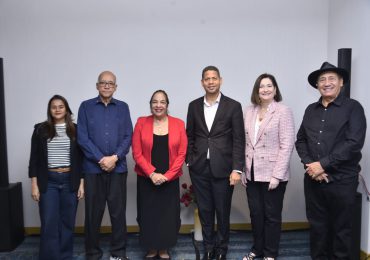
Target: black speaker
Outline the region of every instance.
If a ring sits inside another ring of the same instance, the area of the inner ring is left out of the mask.
[[[340,48],[342,49],[338,49],[338,67],[341,68],[346,69],[349,75],[349,77],[348,82],[344,85],[344,89],[343,90],[346,96],[349,97],[350,97],[351,84],[351,63],[352,49],[350,48]]]
[[[23,210],[22,187],[22,183],[15,183],[9,184],[8,173],[7,148],[6,139],[6,130],[5,107],[4,84],[3,59],[0,57],[0,251],[13,251],[24,239],[24,229]]]
[[[4,59],[0,58],[0,187],[7,187],[9,183],[8,174],[8,164],[7,155],[6,130],[5,109],[5,105],[4,84],[3,61],[3,60]]]
[[[24,238],[24,231],[23,210],[22,187],[22,183],[19,182],[10,184],[6,187],[0,187],[0,251],[11,251],[15,249],[19,244],[23,242]]]

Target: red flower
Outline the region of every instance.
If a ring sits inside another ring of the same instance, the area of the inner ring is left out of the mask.
[[[190,184],[189,187],[187,183],[183,183],[181,186],[183,189],[184,190],[180,198],[180,202],[184,204],[185,207],[188,207],[190,204],[195,203],[196,203],[196,200],[193,188],[192,184],[191,186]]]

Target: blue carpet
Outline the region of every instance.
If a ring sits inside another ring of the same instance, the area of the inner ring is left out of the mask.
[[[303,231],[286,231],[282,233],[280,245],[280,253],[279,260],[301,260],[310,259],[309,254],[309,235],[307,230]],[[240,260],[250,249],[252,242],[252,236],[251,232],[243,231],[231,231],[228,256],[227,260]],[[0,253],[0,259],[8,260],[21,259],[37,259],[38,254],[39,236],[28,236],[22,244],[14,251],[6,253]],[[192,243],[191,236],[187,234],[180,234],[176,246],[170,250],[171,255],[173,260],[194,260],[195,258],[194,248]],[[131,260],[136,260],[143,259],[145,252],[139,245],[138,240],[138,234],[128,234],[127,255]],[[74,260],[81,260],[85,259],[84,254],[84,237],[80,235],[75,236],[74,255]],[[101,245],[104,251],[103,260],[109,259],[109,235],[103,235],[101,241]],[[203,252],[201,251],[201,257]]]

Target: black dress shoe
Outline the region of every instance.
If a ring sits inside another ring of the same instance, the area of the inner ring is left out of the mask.
[[[210,260],[214,259],[214,252],[212,251],[210,252],[206,252],[203,257],[202,260]]]
[[[226,260],[226,254],[219,254],[216,256],[216,260]]]

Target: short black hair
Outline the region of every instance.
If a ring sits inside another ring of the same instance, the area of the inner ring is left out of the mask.
[[[204,74],[208,71],[216,71],[218,75],[218,77],[222,77],[220,75],[219,69],[215,66],[210,65],[206,67],[205,67],[202,72],[202,79],[204,79]]]

